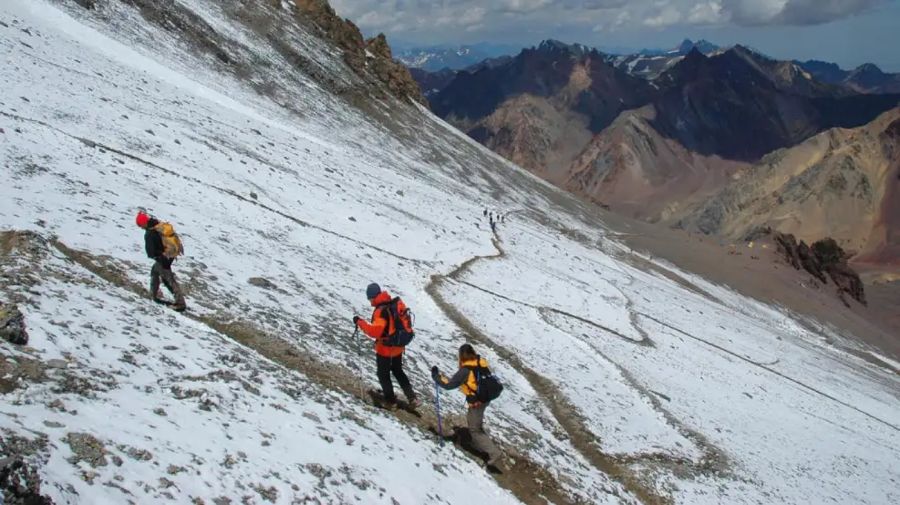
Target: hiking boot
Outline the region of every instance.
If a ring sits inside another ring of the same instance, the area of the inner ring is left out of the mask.
[[[409,399],[408,398],[407,402],[409,409],[414,410],[418,409],[421,405],[421,403],[417,397],[413,397]]]
[[[398,408],[398,404],[396,400],[392,401],[388,401],[386,400],[382,402],[382,408],[389,411],[396,411]]]
[[[186,309],[186,304],[184,300],[180,300],[172,304],[171,308],[177,312],[184,312]]]

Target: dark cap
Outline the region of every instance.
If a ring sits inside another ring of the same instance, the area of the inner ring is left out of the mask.
[[[380,287],[377,283],[372,283],[368,285],[366,291],[366,295],[369,300],[373,299],[379,295],[382,291]]]

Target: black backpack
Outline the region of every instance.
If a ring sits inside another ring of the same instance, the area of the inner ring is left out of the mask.
[[[413,339],[415,335],[412,327],[413,321],[413,315],[407,306],[402,312],[397,305],[401,298],[397,297],[383,305],[383,315],[388,323],[382,336],[382,341],[383,345],[394,347],[400,347],[408,345]],[[393,322],[393,332],[390,331]]]
[[[476,360],[477,365],[471,369],[475,373],[476,383],[476,389],[475,396],[476,400],[482,403],[487,403],[494,400],[499,397],[503,390],[503,386],[497,378],[491,372],[489,368],[480,366],[481,358],[477,355]]]

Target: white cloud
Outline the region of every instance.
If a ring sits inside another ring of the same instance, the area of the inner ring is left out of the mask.
[[[506,12],[513,12],[522,13],[533,12],[556,3],[554,0],[499,0],[499,10]]]
[[[852,16],[866,11],[879,4],[884,3],[888,0],[721,0],[723,14],[736,24],[743,25],[767,25],[771,24],[792,25],[807,25],[820,24]]]
[[[400,26],[407,27],[406,31],[420,34],[438,32],[446,39],[459,32],[483,32],[486,39],[497,33],[542,33],[551,28],[558,32],[577,27],[597,31],[610,30],[625,31],[644,27],[661,28],[678,25],[730,24],[744,26],[773,25],[801,25],[820,24],[856,15],[888,0],[561,0],[330,0],[338,13],[353,20],[367,32],[387,31]],[[403,37],[403,32],[390,35]]]
[[[701,2],[693,6],[688,14],[686,19],[689,24],[709,24],[718,23],[726,20],[723,12],[723,8],[720,1],[714,0],[713,1]]]
[[[662,2],[657,2],[656,7],[650,11],[656,13],[650,17],[645,17],[643,21],[643,25],[655,28],[659,28],[673,25],[679,23],[682,19],[682,14],[676,6],[666,4]]]

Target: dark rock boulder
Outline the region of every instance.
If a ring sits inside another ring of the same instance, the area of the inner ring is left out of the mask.
[[[847,263],[849,255],[831,238],[826,238],[814,243],[811,248],[822,269],[836,285],[841,295],[846,294],[866,306],[866,301],[863,284],[859,276]]]
[[[23,315],[16,306],[0,304],[0,337],[14,344],[21,345],[25,345],[28,341],[28,336]]]
[[[0,460],[0,500],[5,505],[53,505],[53,501],[49,498],[41,495],[40,490],[41,483],[37,470],[31,467],[21,457],[7,457]]]
[[[827,279],[819,259],[808,245],[804,242],[800,241],[797,247],[797,251],[800,261],[801,266],[805,270],[824,283],[827,283]]]
[[[827,285],[829,277],[837,287],[839,296],[844,300],[844,295],[848,295],[862,304],[866,305],[864,286],[859,276],[847,263],[848,256],[834,239],[828,238],[817,241],[811,247],[802,241],[798,242],[793,235],[776,232],[772,237],[777,247],[778,251],[788,263],[798,270],[803,269],[823,283]]]

